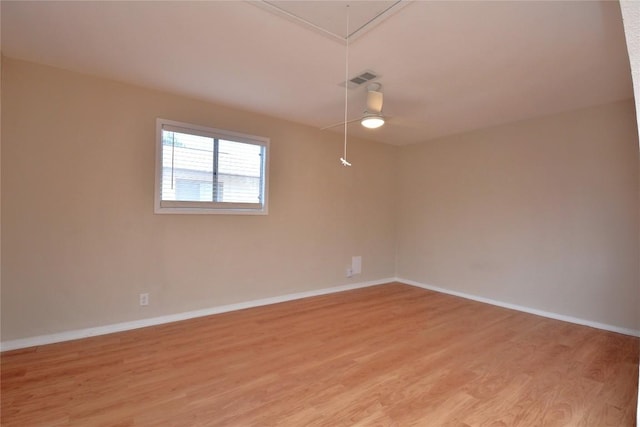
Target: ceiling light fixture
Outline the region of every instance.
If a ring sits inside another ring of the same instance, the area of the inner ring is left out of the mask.
[[[361,120],[361,125],[367,128],[371,129],[375,129],[381,127],[385,122],[384,117],[378,114],[369,114],[364,116]]]
[[[375,129],[380,127],[385,124],[385,120],[382,114],[383,100],[382,85],[377,82],[367,85],[367,99],[366,108],[360,122],[362,126],[371,129]]]

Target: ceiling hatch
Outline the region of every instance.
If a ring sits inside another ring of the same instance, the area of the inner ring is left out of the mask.
[[[298,24],[336,40],[344,42],[347,38],[351,41],[363,35],[408,4],[408,0],[374,1],[294,1],[264,0],[251,3]],[[350,33],[346,35],[346,9],[349,5]]]

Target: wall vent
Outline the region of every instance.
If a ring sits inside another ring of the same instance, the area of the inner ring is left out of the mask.
[[[376,79],[381,76],[372,71],[368,70],[361,73],[350,79],[346,82],[348,89],[354,89],[369,81]],[[341,86],[345,86],[345,81],[339,85]]]

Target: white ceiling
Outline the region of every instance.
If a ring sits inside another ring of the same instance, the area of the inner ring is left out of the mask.
[[[417,1],[392,9],[350,42],[350,76],[369,69],[378,72],[385,96],[384,113],[392,118],[379,130],[366,130],[357,123],[349,125],[350,134],[392,144],[408,144],[446,135],[633,97],[630,69],[618,2],[579,1],[445,2]],[[34,2],[2,0],[1,7],[3,55],[164,90],[293,121],[320,128],[343,120],[344,104],[345,48],[343,41],[251,2],[152,2]],[[312,1],[290,2],[269,2],[343,37],[346,31],[346,2]],[[395,1],[378,2],[350,2],[350,29],[387,9]],[[349,118],[358,117],[364,109],[365,87],[349,91]]]

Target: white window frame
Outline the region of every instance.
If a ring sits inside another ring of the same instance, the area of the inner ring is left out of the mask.
[[[268,215],[268,171],[270,138],[256,136],[165,119],[156,118],[156,159],[155,182],[155,202],[154,213],[159,214],[221,214],[244,215]],[[255,204],[250,203],[208,202],[182,201],[174,201],[162,200],[163,147],[162,136],[162,129],[185,133],[256,145],[264,147],[262,163],[262,203]]]

